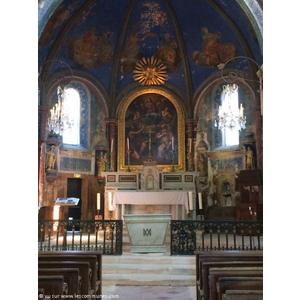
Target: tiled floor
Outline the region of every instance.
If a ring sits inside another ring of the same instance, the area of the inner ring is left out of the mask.
[[[177,286],[179,287],[169,286],[103,286],[102,291],[103,295],[108,299],[133,300],[179,300],[196,300],[196,287],[185,287]]]

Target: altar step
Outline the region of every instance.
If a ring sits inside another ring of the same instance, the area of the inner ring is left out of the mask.
[[[153,254],[136,254],[126,253],[120,256],[103,256],[103,285],[106,286],[195,286],[196,275],[195,274],[195,258],[192,256],[169,256],[166,254],[157,253]]]

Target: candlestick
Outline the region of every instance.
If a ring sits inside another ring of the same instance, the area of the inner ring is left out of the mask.
[[[110,191],[108,194],[109,198],[108,196],[108,210],[111,211],[113,210],[112,205],[112,194]]]
[[[191,154],[192,148],[192,140],[190,137],[188,141],[189,145],[189,151]]]
[[[129,138],[127,138],[127,148],[128,152],[130,148],[129,145]]]
[[[151,145],[152,147],[152,141],[151,134],[152,132],[150,127],[149,134],[149,150],[148,161],[152,161],[152,150]]]
[[[111,153],[113,153],[113,147],[114,139],[111,139]]]
[[[202,204],[202,194],[200,193],[198,193],[198,199],[199,205],[199,209],[203,209]]]
[[[101,197],[100,193],[97,193],[97,210],[100,210],[100,201]]]
[[[126,170],[127,172],[131,172],[130,163],[130,155],[131,151],[128,149],[127,157],[128,159],[128,166]]]
[[[171,172],[175,172],[174,161],[174,150],[171,150],[171,157],[172,165]]]
[[[193,195],[191,191],[190,190],[188,194],[189,196],[189,209],[190,211],[193,210]]]

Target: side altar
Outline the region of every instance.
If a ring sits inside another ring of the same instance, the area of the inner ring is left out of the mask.
[[[163,214],[170,214],[173,220],[192,219],[196,220],[196,176],[200,173],[194,172],[163,172],[163,168],[155,166],[155,162],[146,163],[135,172],[102,172],[102,176],[105,177],[105,201],[106,205],[105,214],[105,218],[122,219],[124,215]]]

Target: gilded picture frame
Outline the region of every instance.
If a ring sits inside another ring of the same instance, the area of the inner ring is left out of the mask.
[[[185,161],[184,157],[185,149],[185,126],[183,109],[176,99],[172,94],[158,88],[148,88],[137,91],[127,96],[122,105],[119,111],[118,126],[118,171],[125,171],[129,169],[134,171],[143,166],[145,162],[156,162],[157,167],[163,167],[163,172],[170,172],[172,169],[176,171],[185,171]]]

